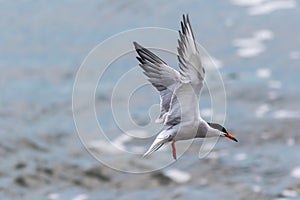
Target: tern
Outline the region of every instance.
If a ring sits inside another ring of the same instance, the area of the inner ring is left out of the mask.
[[[136,42],[133,43],[138,56],[136,57],[143,72],[147,77],[149,81],[158,91],[160,95],[160,114],[155,123],[162,123],[166,128],[158,134],[156,138],[144,156],[149,155],[156,151],[166,143],[171,142],[173,158],[177,160],[175,143],[176,141],[185,140],[196,138],[215,137],[226,137],[236,142],[238,140],[232,135],[220,124],[207,122],[200,117],[199,104],[200,93],[203,86],[205,71],[200,59],[200,55],[194,36],[188,14],[183,16],[181,23],[181,30],[179,30],[179,35],[177,51],[179,70],[177,71],[169,66],[164,61],[149,50]]]

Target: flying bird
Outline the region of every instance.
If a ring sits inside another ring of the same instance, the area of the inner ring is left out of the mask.
[[[156,151],[166,143],[171,142],[173,157],[176,161],[176,141],[185,140],[196,138],[215,137],[226,137],[236,142],[238,140],[232,135],[220,124],[207,122],[201,118],[199,108],[199,102],[200,92],[202,88],[205,74],[205,70],[202,64],[199,51],[196,43],[188,15],[183,15],[183,19],[181,22],[181,30],[179,30],[179,35],[177,51],[178,51],[177,58],[178,56],[179,72],[169,66],[160,58],[152,52],[136,42],[133,43],[138,56],[136,57],[139,62],[139,66],[143,69],[143,72],[147,77],[150,83],[156,88],[160,95],[160,114],[155,123],[162,123],[166,128],[158,134],[156,138],[144,156],[149,155]]]

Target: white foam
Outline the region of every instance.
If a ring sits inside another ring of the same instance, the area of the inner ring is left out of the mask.
[[[247,58],[254,57],[258,55],[264,51],[265,51],[265,47],[261,45],[257,45],[257,46],[248,47],[239,49],[237,52],[237,55],[241,57]]]
[[[169,177],[169,178],[178,183],[183,183],[187,182],[191,179],[191,175],[188,173],[187,172],[176,169],[168,169],[170,170],[166,170],[163,172],[165,176]]]
[[[266,1],[267,0],[230,0],[230,1],[233,5],[242,6],[252,6],[259,5]]]
[[[60,199],[60,197],[58,193],[52,193],[50,194],[46,197],[50,200],[56,200]]]
[[[250,15],[256,15],[269,14],[275,11],[285,9],[291,9],[296,7],[297,5],[296,1],[292,0],[279,0],[277,1],[269,1],[265,3],[256,5],[252,7],[249,8],[248,13]]]
[[[114,140],[113,141],[112,143],[117,147],[124,150],[126,149],[125,143],[131,140],[133,138],[125,134],[123,134],[121,135]]]
[[[267,68],[260,68],[262,69],[258,69],[256,72],[256,76],[260,78],[269,78],[271,75],[271,70]]]
[[[72,200],[87,200],[88,199],[88,195],[84,194],[79,194],[79,195],[73,198]]]
[[[281,194],[283,195],[281,196],[288,197],[294,197],[298,196],[298,195],[297,191],[289,189],[284,189],[286,190],[283,190]]]
[[[261,192],[262,189],[261,186],[257,185],[253,185],[252,188],[253,191],[257,193],[260,192]]]
[[[281,119],[296,118],[300,118],[300,113],[296,111],[284,110],[280,110],[273,112],[273,118],[277,119]]]
[[[254,34],[254,38],[256,38],[256,39],[261,41],[266,40],[270,40],[274,38],[274,36],[273,32],[267,29],[261,29],[263,30],[256,31]]]
[[[122,152],[120,151],[127,151],[125,143],[131,140],[132,138],[132,137],[125,134],[122,134],[111,141],[107,140],[96,140],[92,141],[88,144],[88,148],[97,150],[98,151],[104,152],[112,154],[118,154]]]
[[[90,149],[94,149],[98,151],[105,152],[111,154],[117,154],[121,152],[114,146],[109,142],[103,141],[105,140],[95,140],[97,141],[92,141],[88,144],[88,148]]]
[[[300,58],[300,52],[296,51],[291,52],[289,54],[289,58],[291,59],[295,59],[293,60],[298,59]]]
[[[278,10],[289,9],[295,8],[297,6],[297,2],[294,0],[231,0],[231,3],[234,5],[239,6],[248,7],[247,13],[250,15],[258,15],[269,14],[273,12]]]
[[[263,104],[257,108],[255,112],[256,116],[256,117],[260,118],[264,116],[266,113],[270,111],[270,106],[267,104]]]
[[[292,170],[290,175],[295,178],[299,178],[300,180],[300,166],[297,167]]]
[[[270,40],[273,39],[274,35],[272,31],[266,29],[262,29],[253,33],[253,36],[249,38],[240,38],[236,39],[233,41],[233,45],[239,48],[237,51],[237,54],[238,56],[248,58],[256,56],[265,51],[266,49],[262,42],[266,40]]]
[[[242,161],[247,159],[247,154],[243,153],[239,153],[235,155],[234,158],[236,161]]]
[[[288,146],[294,146],[295,144],[295,139],[293,138],[288,138],[286,142]]]

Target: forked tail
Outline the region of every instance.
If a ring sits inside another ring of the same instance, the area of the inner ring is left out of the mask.
[[[164,130],[160,133],[159,134],[154,141],[148,150],[143,156],[144,157],[149,155],[156,151],[160,148],[166,143],[170,141],[171,141],[174,136],[174,130],[170,129],[166,129],[168,130]]]

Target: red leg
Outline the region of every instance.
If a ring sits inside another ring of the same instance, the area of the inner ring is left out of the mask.
[[[175,141],[172,141],[172,149],[173,157],[176,161],[176,158],[177,160],[176,153]]]

